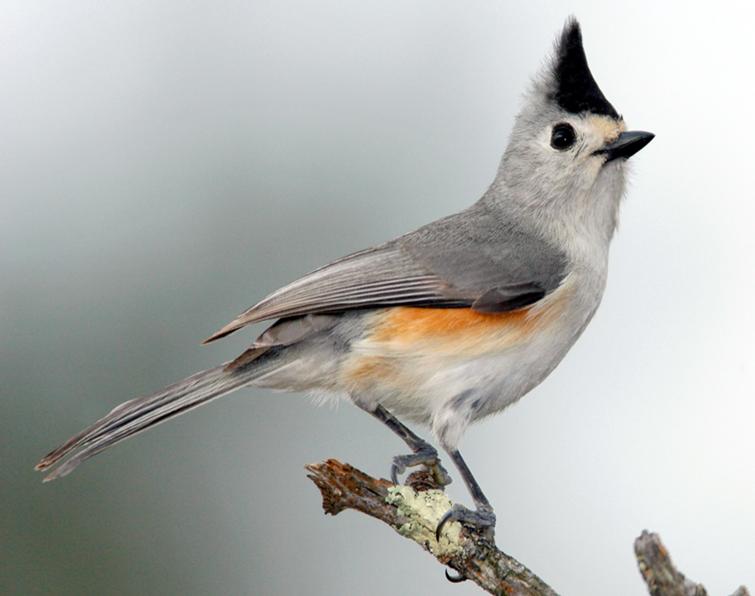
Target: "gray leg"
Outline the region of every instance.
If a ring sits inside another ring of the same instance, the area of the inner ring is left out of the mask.
[[[365,407],[356,400],[355,402],[359,407],[368,412],[387,426],[407,444],[412,451],[412,454],[395,456],[392,463],[391,476],[393,482],[399,485],[398,475],[403,473],[409,467],[424,465],[433,473],[437,482],[443,486],[450,484],[451,480],[446,471],[440,463],[437,450],[413,432],[382,406],[378,405],[374,410]]]
[[[491,506],[458,450],[448,450],[449,454],[460,473],[472,497],[476,507],[474,511],[460,505],[456,504],[446,513],[440,521],[436,530],[436,536],[439,540],[443,526],[450,521],[457,521],[464,525],[473,526],[485,530],[493,540],[496,517]]]

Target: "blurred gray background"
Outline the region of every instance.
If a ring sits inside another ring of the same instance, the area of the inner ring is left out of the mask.
[[[461,449],[499,512],[498,542],[566,595],[645,594],[633,557],[632,541],[644,527],[659,531],[679,566],[715,594],[729,593],[741,582],[755,588],[755,408],[752,373],[755,250],[752,178],[753,16],[734,3],[413,1],[17,2],[0,5],[0,393],[0,593],[73,595],[462,594],[478,593],[473,585],[448,585],[436,561],[380,524],[351,512],[327,519],[302,465],[335,456],[381,476],[402,446],[388,431],[351,406],[315,408],[303,397],[247,390],[174,421],[102,455],[62,481],[44,486],[31,467],[46,451],[117,404],[234,356],[254,337],[254,329],[203,349],[199,341],[268,292],[330,259],[390,237],[473,203],[491,182],[523,90],[570,12],[581,20],[591,67],[606,94],[633,127],[654,131],[658,139],[634,159],[634,175],[612,254],[608,291],[593,324],[556,372],[519,405],[470,431]],[[468,497],[457,481],[450,494],[464,502]]]

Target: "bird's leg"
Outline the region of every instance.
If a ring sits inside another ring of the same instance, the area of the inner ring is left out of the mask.
[[[374,409],[366,407],[355,400],[356,404],[386,425],[408,445],[412,452],[411,454],[394,456],[391,468],[391,479],[395,484],[399,484],[398,476],[405,472],[406,468],[423,465],[427,467],[433,474],[439,485],[444,486],[451,483],[451,479],[441,464],[437,450],[413,432],[382,406],[378,405]]]
[[[476,506],[474,511],[456,503],[441,519],[436,530],[436,536],[439,540],[444,525],[450,521],[458,521],[463,525],[472,526],[484,530],[490,539],[494,541],[494,531],[496,519],[493,509],[462,457],[459,451],[453,448],[447,451],[460,473],[469,491]]]

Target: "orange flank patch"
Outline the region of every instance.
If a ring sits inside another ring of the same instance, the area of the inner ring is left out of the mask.
[[[543,332],[561,316],[566,305],[570,291],[564,286],[541,302],[531,307],[505,313],[481,313],[468,308],[442,308],[394,307],[374,312],[368,331],[363,338],[353,344],[353,351],[342,370],[343,381],[362,387],[367,383],[410,384],[415,382],[415,376],[425,370],[432,370],[436,363],[467,359],[501,352],[526,342],[537,333]]]
[[[510,332],[514,331],[521,332],[534,325],[538,317],[530,317],[530,309],[522,309],[505,313],[482,313],[469,308],[436,308],[398,307],[390,309],[382,319],[378,322],[369,338],[370,342],[395,342],[411,344],[425,340],[447,340],[456,337],[462,339],[469,335],[486,335],[491,332],[501,331]]]
[[[391,378],[395,381],[408,372],[404,367],[414,357],[469,356],[502,349],[516,343],[534,327],[536,318],[526,309],[504,313],[481,313],[468,308],[438,308],[394,307],[375,314],[371,331],[363,340],[345,368],[346,378],[353,383],[388,382]]]
[[[436,308],[398,307],[382,312],[365,341],[371,346],[383,346],[389,350],[428,350],[439,354],[445,352],[473,355],[504,349],[525,340],[534,332],[552,322],[560,311],[558,299],[548,303],[504,313],[483,313],[467,308]]]

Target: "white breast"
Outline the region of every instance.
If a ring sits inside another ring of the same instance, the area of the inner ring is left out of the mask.
[[[499,411],[520,398],[541,382],[557,365],[582,332],[598,306],[605,280],[576,270],[567,277],[562,285],[531,311],[532,318],[487,326],[481,331],[476,324],[468,331],[456,331],[450,335],[423,341],[403,341],[401,337],[387,341],[373,335],[352,344],[353,355],[341,371],[367,366],[365,374],[344,389],[349,393],[359,395],[360,399],[382,404],[400,418],[405,418],[429,425],[439,440],[448,447],[454,447],[470,422]]]

